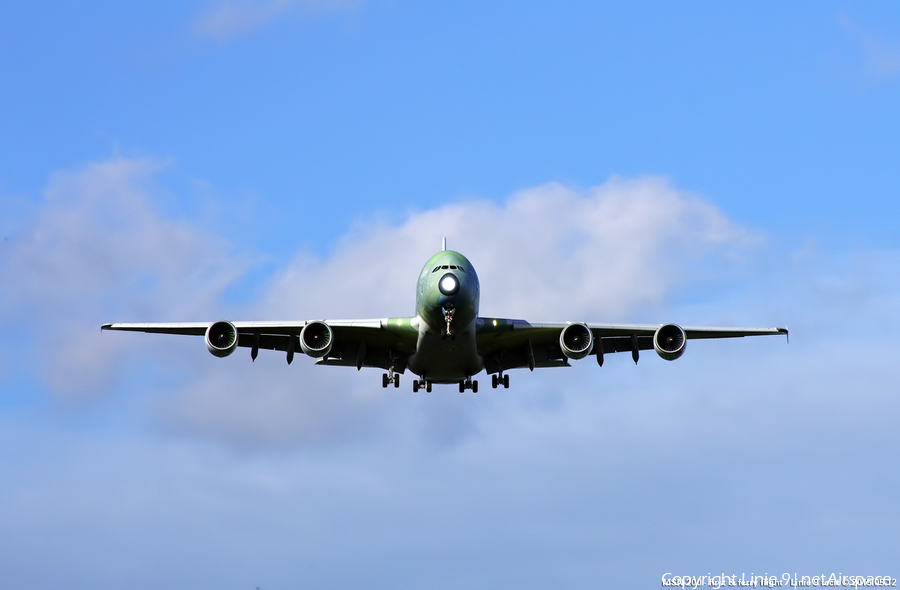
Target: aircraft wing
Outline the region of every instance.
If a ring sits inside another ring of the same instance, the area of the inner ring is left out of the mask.
[[[181,323],[111,323],[102,325],[101,330],[111,330],[180,335],[205,336],[213,324],[233,326],[237,341],[228,349],[209,350],[218,356],[227,356],[237,347],[251,348],[251,356],[254,360],[259,349],[284,351],[290,364],[295,351],[302,352],[300,336],[306,326],[313,324],[326,325],[330,330],[330,347],[326,353],[316,355],[318,364],[388,368],[393,365],[395,372],[405,371],[407,357],[415,352],[418,331],[410,325],[410,318],[386,318],[358,320],[197,322]]]
[[[477,328],[478,353],[484,357],[486,371],[490,373],[516,368],[568,366],[570,360],[596,354],[601,365],[604,353],[631,352],[636,363],[639,351],[655,349],[664,359],[673,360],[682,354],[686,340],[788,334],[786,328],[749,328],[678,326],[674,324],[608,324],[556,323],[531,323],[527,321],[495,318],[483,318],[483,323]],[[567,353],[563,351],[564,331],[572,348]],[[659,334],[660,349],[653,343]]]

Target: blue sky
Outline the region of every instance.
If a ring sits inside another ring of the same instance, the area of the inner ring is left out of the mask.
[[[36,588],[334,587],[437,588],[649,587],[665,573],[900,575],[896,567],[899,485],[895,344],[900,293],[897,221],[900,186],[900,12],[893,3],[718,4],[480,3],[433,4],[358,0],[213,1],[196,3],[23,3],[0,7],[0,285],[0,531],[0,569],[9,585]],[[513,374],[511,390],[465,395],[440,387],[430,396],[381,389],[378,372],[325,370],[300,357],[288,368],[280,354],[214,359],[197,339],[98,333],[102,322],[388,316],[412,314],[414,277],[444,236],[469,257],[481,276],[483,313],[540,320],[624,321],[791,327],[793,338],[692,344],[678,362],[611,357],[602,369],[587,360],[568,370]]]

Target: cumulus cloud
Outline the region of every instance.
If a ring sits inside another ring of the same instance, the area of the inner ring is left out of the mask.
[[[252,33],[268,25],[272,22],[294,11],[316,12],[320,13],[356,9],[362,4],[362,0],[228,0],[212,7],[197,19],[195,29],[198,35],[220,40],[224,40]]]
[[[25,344],[33,358],[41,358],[39,372],[51,391],[65,397],[89,397],[109,386],[124,353],[105,350],[98,338],[99,325],[113,314],[124,320],[148,315],[162,319],[172,314],[206,315],[218,293],[242,271],[241,261],[223,257],[223,241],[185,222],[164,217],[151,206],[161,189],[153,181],[166,164],[155,160],[117,158],[75,170],[54,173],[43,198],[19,234],[9,241],[0,260],[0,278],[7,287],[0,292],[0,311],[7,326],[19,326],[26,333],[35,334],[35,341]]]
[[[482,313],[506,317],[519,316],[534,320],[621,321],[637,308],[662,302],[673,288],[689,277],[698,277],[709,265],[735,265],[758,245],[760,238],[729,221],[721,211],[696,196],[677,190],[661,178],[632,180],[613,179],[600,186],[581,191],[553,183],[520,191],[501,203],[479,200],[450,204],[437,209],[411,214],[401,226],[359,227],[327,261],[316,261],[303,254],[275,278],[259,311],[286,317],[301,313],[343,317],[361,313],[375,317],[412,314],[414,302],[414,280],[424,261],[440,247],[441,237],[447,235],[449,247],[466,254],[479,274],[482,286]],[[346,296],[334,297],[337,285]]]
[[[900,46],[895,42],[890,42],[862,27],[843,13],[839,17],[839,22],[844,31],[854,38],[863,52],[863,72],[865,76],[873,80],[880,80],[894,77],[900,73]]]
[[[503,317],[521,317],[533,320],[622,320],[641,307],[661,304],[680,282],[710,264],[733,264],[753,248],[757,240],[747,231],[734,225],[718,209],[656,177],[629,181],[614,179],[596,188],[577,190],[554,184],[522,190],[500,204],[477,199],[410,214],[401,225],[360,225],[349,233],[330,257],[319,260],[303,252],[271,279],[258,302],[247,310],[248,319],[314,319],[380,317],[414,314],[414,281],[424,261],[439,248],[442,236],[447,236],[451,247],[467,254],[482,279],[482,311]],[[183,429],[253,444],[281,443],[380,430],[382,412],[406,416],[400,423],[418,423],[431,436],[447,441],[478,430],[471,409],[411,416],[407,400],[395,404],[396,395],[380,390],[377,373],[320,368],[303,357],[288,368],[281,353],[270,353],[250,368],[243,350],[227,361],[213,359],[197,344],[195,354],[203,359],[202,368],[180,395],[168,398],[165,414]]]
[[[382,390],[377,372],[317,367],[302,355],[288,368],[282,353],[263,351],[254,364],[244,348],[225,360],[209,356],[200,339],[115,333],[98,336],[99,324],[108,321],[203,321],[233,312],[231,319],[317,319],[379,317],[414,314],[414,284],[421,266],[447,236],[450,247],[466,254],[481,277],[483,314],[541,321],[658,321],[634,315],[664,304],[684,281],[702,280],[706,270],[741,264],[760,239],[732,222],[717,208],[659,178],[617,179],[581,191],[554,183],[522,190],[503,201],[469,200],[409,214],[401,224],[358,224],[326,259],[300,252],[263,287],[259,298],[242,309],[225,310],[220,298],[225,289],[248,265],[221,236],[161,213],[158,202],[165,191],[156,180],[165,163],[119,158],[54,175],[29,226],[6,252],[0,272],[9,288],[3,293],[0,308],[7,317],[36,317],[34,349],[53,352],[40,355],[39,371],[52,393],[69,398],[87,398],[112,389],[120,367],[132,367],[140,357],[166,369],[140,375],[141,386],[155,392],[149,405],[166,428],[245,446],[348,440],[386,430],[392,422],[416,425],[436,440],[450,441],[478,430],[476,405],[433,412],[433,405],[415,405],[391,390]],[[400,391],[408,393],[410,376]]]

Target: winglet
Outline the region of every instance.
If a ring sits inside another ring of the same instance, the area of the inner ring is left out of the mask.
[[[778,330],[783,333],[785,334],[787,343],[789,344],[789,331],[787,327],[783,328],[779,328]]]
[[[445,237],[443,237],[442,247],[442,251],[446,251],[447,249],[447,238]]]

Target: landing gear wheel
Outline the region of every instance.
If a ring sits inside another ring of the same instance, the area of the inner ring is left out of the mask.
[[[388,384],[388,376],[385,372],[383,375],[382,384],[383,388],[387,388]]]
[[[420,383],[418,380],[414,380],[413,383],[413,392],[416,393],[418,392],[420,387]]]
[[[430,381],[426,381],[426,385],[425,386],[427,394],[432,392],[432,382]]]
[[[459,393],[461,394],[465,392],[466,386],[464,382],[460,380],[459,385]]]
[[[400,384],[400,381],[399,374],[395,374],[393,378],[394,380],[394,386],[395,388],[399,388]]]
[[[498,386],[498,377],[497,375],[493,375],[491,376],[492,388],[496,389]]]
[[[479,381],[476,380],[472,381],[471,388],[473,393],[477,393],[478,391],[478,382]]]
[[[504,375],[502,381],[503,379],[503,384],[504,388],[509,388],[509,375]]]

